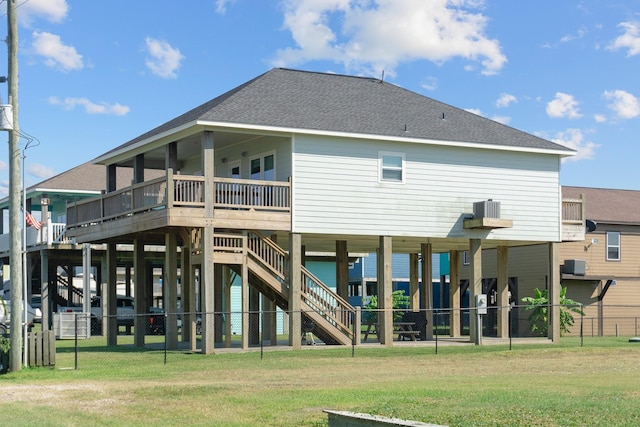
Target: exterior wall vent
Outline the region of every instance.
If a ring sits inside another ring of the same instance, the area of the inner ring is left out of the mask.
[[[494,201],[490,199],[486,201],[474,202],[473,206],[473,210],[474,218],[478,219],[485,218],[500,218],[500,202]]]
[[[579,260],[573,259],[571,260],[565,260],[563,268],[564,273],[573,275],[578,276],[584,276],[586,273],[586,260]]]

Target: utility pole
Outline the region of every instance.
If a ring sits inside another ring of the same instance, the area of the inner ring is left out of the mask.
[[[7,0],[8,34],[7,38],[8,52],[8,91],[9,103],[13,108],[13,129],[9,130],[9,214],[10,246],[11,312],[10,363],[10,371],[20,371],[22,366],[22,356],[23,334],[22,327],[23,315],[23,280],[27,279],[22,277],[23,271],[21,236],[21,227],[24,222],[24,213],[20,212],[21,202],[20,158],[19,141],[18,108],[18,65],[17,61],[18,43],[17,9],[16,0]]]

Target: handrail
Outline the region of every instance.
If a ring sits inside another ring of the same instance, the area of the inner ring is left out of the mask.
[[[301,295],[306,304],[344,334],[351,338],[353,334],[352,326],[355,309],[345,300],[334,292],[303,266],[302,268]],[[257,231],[251,231],[248,240],[249,248],[248,253],[271,271],[280,280],[287,282],[289,255],[272,241]]]
[[[112,192],[104,193],[97,197],[73,202],[67,204],[67,228],[73,228],[131,216],[140,212],[177,207],[187,207],[204,209],[206,196],[210,194],[213,207],[243,211],[251,210],[281,212],[291,212],[291,182],[268,181],[222,178],[214,178],[210,185],[203,176],[178,175],[169,170],[165,176],[140,183]]]

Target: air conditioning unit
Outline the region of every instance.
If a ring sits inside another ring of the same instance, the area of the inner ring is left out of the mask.
[[[500,218],[500,202],[494,201],[490,199],[486,201],[474,202],[473,207],[474,218],[478,219],[483,218]]]
[[[579,276],[584,276],[586,273],[586,260],[578,260],[574,259],[572,260],[565,260],[563,270],[564,273]]]

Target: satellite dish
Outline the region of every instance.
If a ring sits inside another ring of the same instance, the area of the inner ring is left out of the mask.
[[[597,227],[597,223],[595,221],[586,219],[586,228],[587,232],[593,232],[595,231]]]

